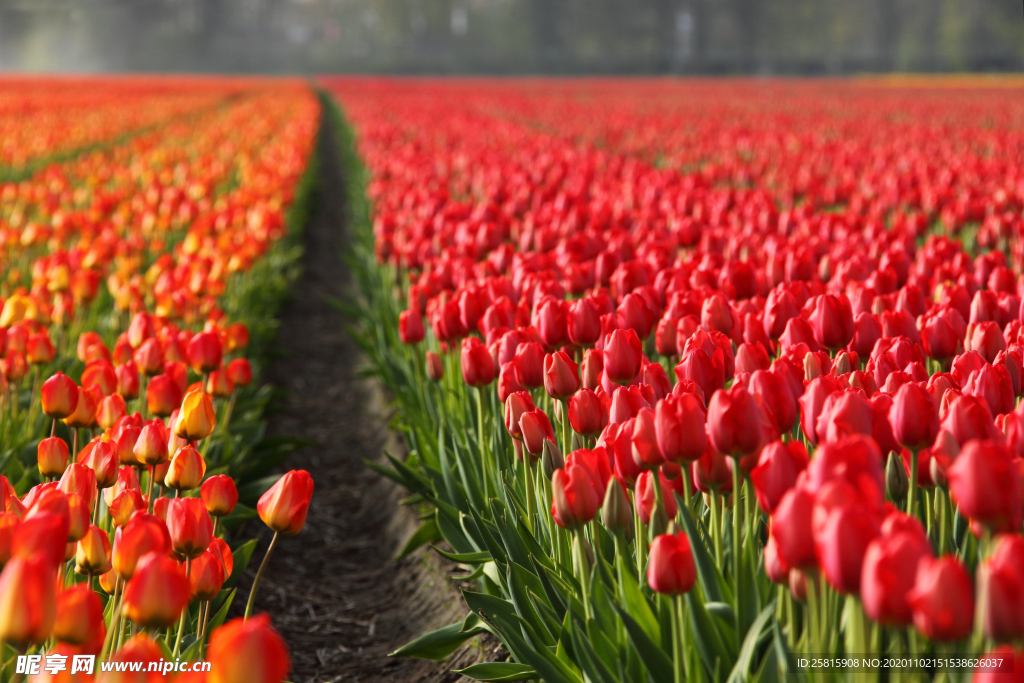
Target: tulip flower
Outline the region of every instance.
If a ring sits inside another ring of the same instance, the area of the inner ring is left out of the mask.
[[[1019,473],[1012,461],[1012,455],[1006,445],[995,441],[983,441],[973,440],[964,445],[960,454],[946,472],[951,498],[959,507],[961,514],[996,531],[1019,531],[1024,515],[1024,493]]]
[[[253,372],[250,364],[248,360],[244,358],[235,358],[228,363],[226,367],[227,376],[231,383],[237,387],[244,387],[249,385],[253,378]]]
[[[56,420],[65,418],[74,413],[78,400],[78,386],[68,377],[61,372],[57,372],[43,383],[41,390],[41,403],[44,414]]]
[[[604,370],[604,355],[602,351],[597,349],[587,349],[584,353],[583,360],[581,367],[582,384],[584,388],[594,391],[600,386],[600,379]]]
[[[638,413],[634,421],[632,436],[632,455],[635,463],[642,469],[656,469],[666,461],[659,448],[655,426],[655,412],[649,408],[643,408]]]
[[[209,514],[215,517],[220,517],[228,515],[235,509],[238,499],[238,494],[234,479],[222,474],[213,476],[204,481],[200,490],[202,500]]]
[[[782,498],[796,483],[799,474],[807,468],[808,458],[806,449],[801,442],[796,441],[785,444],[780,441],[775,441],[764,448],[759,457],[757,466],[749,473],[759,505],[765,513],[771,515],[779,504]]]
[[[208,549],[191,561],[191,567],[189,575],[192,599],[204,601],[213,599],[218,594],[226,579],[224,565],[218,551]]]
[[[815,567],[817,563],[811,519],[814,502],[813,494],[798,486],[791,489],[784,494],[775,509],[770,529],[770,535],[774,539],[779,557],[786,566],[801,568]]]
[[[51,634],[56,617],[54,565],[50,566],[44,557],[15,557],[8,562],[0,574],[0,641],[24,646],[44,642]]]
[[[865,554],[861,579],[860,594],[866,614],[876,622],[890,626],[905,626],[912,623],[912,615],[907,595],[915,584],[917,568],[921,560],[931,556],[931,546],[922,534],[903,531],[881,536],[870,543]]]
[[[182,404],[183,393],[173,378],[167,373],[153,377],[146,387],[147,408],[152,415],[159,417],[167,417]]]
[[[169,501],[166,519],[166,524],[170,537],[172,550],[180,556],[191,559],[204,552],[208,547],[213,534],[213,522],[202,500],[197,498],[178,498]]]
[[[647,573],[647,581],[650,588],[657,593],[669,595],[679,595],[687,593],[693,588],[696,580],[696,569],[689,540],[685,533],[681,532],[676,534],[664,534],[656,537],[651,545]]]
[[[162,520],[143,512],[137,512],[115,537],[112,554],[112,567],[123,580],[131,578],[141,557],[149,553],[165,554],[170,551],[171,543],[166,526]]]
[[[105,573],[111,569],[111,546],[108,534],[98,527],[91,525],[79,541],[77,546],[75,560],[77,573],[86,574],[91,576]]]
[[[189,444],[180,448],[170,460],[170,465],[164,480],[164,486],[178,490],[190,490],[200,485],[206,472],[206,464],[201,454]]]
[[[79,645],[84,645],[104,636],[103,607],[98,597],[89,586],[83,584],[70,587],[60,592],[56,598],[56,617],[51,635],[59,641]]]
[[[761,447],[762,435],[760,427],[762,417],[760,408],[755,398],[745,388],[737,385],[728,390],[717,391],[712,397],[708,409],[707,423],[709,439],[716,449],[723,454],[736,458],[754,453]]]
[[[530,411],[523,412],[520,417],[519,426],[524,446],[527,452],[534,457],[539,456],[542,452],[545,439],[555,440],[554,432],[547,414],[538,408]]]
[[[566,468],[555,471],[552,478],[552,516],[558,525],[567,529],[577,529],[595,517],[601,500],[585,467],[581,465],[567,463]]]
[[[661,511],[665,516],[661,523],[664,524],[676,517],[678,510],[678,505],[673,494],[673,489],[670,482],[660,471],[656,473],[648,470],[641,473],[637,480],[634,500],[637,514],[646,526],[652,524],[652,517],[655,512],[655,506],[658,499],[657,492],[654,487],[655,476],[657,476],[661,486],[661,501],[663,501],[663,507]]]
[[[970,576],[955,557],[947,555],[937,559],[926,557],[919,562],[913,588],[907,593],[907,601],[910,606],[915,628],[930,639],[938,641],[953,641],[965,638],[972,632],[974,613],[974,597]]]
[[[257,511],[262,521],[275,532],[272,540],[254,580],[248,601],[245,614],[247,619],[251,613],[258,585],[280,534],[292,535],[300,533],[304,526],[314,487],[313,480],[305,470],[291,470],[284,475],[266,492],[262,495],[257,505]]]
[[[222,358],[222,348],[220,340],[216,334],[209,332],[202,332],[192,337],[187,346],[187,356],[189,364],[196,373],[205,374],[220,367]]]
[[[44,477],[57,477],[63,475],[68,463],[70,455],[67,443],[62,439],[55,437],[49,437],[39,442],[37,449],[37,459],[40,475]]]
[[[213,431],[216,425],[216,415],[209,394],[199,390],[194,390],[185,395],[177,418],[173,426],[176,435],[189,441],[199,441],[209,436]]]
[[[442,378],[444,373],[443,363],[439,355],[432,351],[429,350],[425,352],[426,369],[429,379],[436,382]]]
[[[468,337],[462,340],[461,353],[461,363],[463,378],[467,385],[477,388],[485,386],[493,382],[497,375],[494,362],[487,347],[477,337]]]
[[[151,552],[140,558],[131,577],[127,582],[123,594],[124,615],[138,625],[153,628],[165,628],[174,623],[185,608],[191,595],[191,587],[183,569],[171,558],[156,552]]]
[[[216,669],[216,683],[275,683],[286,678],[291,666],[287,648],[282,637],[271,627],[269,615],[262,614],[250,619],[234,619],[212,633],[206,657],[211,664],[211,670]]]
[[[998,536],[996,549],[989,558],[980,565],[978,573],[979,590],[978,596],[983,632],[989,638],[999,641],[1010,641],[1024,637],[1024,563],[1024,537],[1016,534]]]
[[[416,344],[423,340],[425,336],[425,329],[423,324],[423,320],[419,312],[411,310],[406,310],[401,313],[399,317],[399,336],[403,344],[410,345]]]
[[[574,432],[585,435],[594,434],[600,431],[604,426],[606,419],[599,397],[591,390],[583,388],[570,398],[568,405],[568,418]]]
[[[603,352],[604,370],[609,380],[621,384],[625,384],[633,380],[639,373],[643,356],[640,340],[635,330],[631,329],[620,330],[613,330],[606,340]]]
[[[548,395],[559,400],[565,400],[577,392],[580,386],[578,367],[564,352],[558,351],[552,354],[547,354],[543,360],[543,384]]]

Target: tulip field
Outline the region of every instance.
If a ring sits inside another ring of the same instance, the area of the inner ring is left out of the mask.
[[[289,672],[289,651],[266,614],[250,615],[265,558],[249,595],[236,595],[238,579],[250,564],[256,544],[231,532],[257,517],[274,532],[268,557],[280,535],[302,530],[314,484],[305,470],[273,475],[283,458],[260,447],[269,392],[256,381],[274,330],[270,314],[286,292],[299,256],[292,232],[300,228],[310,200],[309,169],[321,108],[314,92],[303,81],[236,79],[9,79],[0,80],[0,558],[0,681],[162,680],[282,681]],[[135,675],[109,666],[134,662],[147,666]]]
[[[428,546],[452,562],[467,606],[465,620],[418,637],[393,654],[442,660],[482,633],[499,640],[504,653],[460,670],[470,680],[564,683],[823,680],[1024,681],[1024,406],[1024,306],[1024,102],[1018,81],[900,79],[831,81],[657,80],[387,80],[332,78],[320,82],[337,100],[326,112],[341,134],[358,294],[345,308],[372,370],[392,393],[409,456],[369,465],[406,488],[422,523],[405,548]]]

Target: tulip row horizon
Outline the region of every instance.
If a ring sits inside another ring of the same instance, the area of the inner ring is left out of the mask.
[[[0,433],[0,680],[22,680],[15,663],[94,657],[102,663],[208,661],[210,670],[174,674],[179,681],[283,681],[290,671],[289,650],[264,613],[250,617],[256,590],[279,535],[301,532],[313,491],[311,475],[299,469],[276,477],[253,449],[261,437],[266,393],[255,383],[273,324],[267,319],[279,300],[297,254],[290,231],[299,230],[311,187],[307,174],[321,108],[307,84],[291,80],[181,78],[73,81],[0,80],[0,126],[5,132],[0,161],[24,179],[0,183]],[[239,580],[257,544],[227,533],[257,515],[274,533],[249,596],[244,618],[226,621]],[[29,680],[123,680],[124,673],[100,664],[88,673],[43,667]],[[137,680],[167,680],[158,668],[139,674]]]
[[[873,82],[380,80],[324,79],[344,109],[337,116],[356,204],[364,349],[394,394],[411,454],[374,468],[409,488],[426,521],[410,543],[447,542],[436,550],[465,568],[467,619],[408,643],[395,655],[441,659],[484,630],[501,640],[510,660],[476,664],[461,673],[477,680],[613,681],[776,681],[789,674],[819,680],[862,674],[792,670],[799,658],[908,657],[999,656],[1017,667],[889,672],[902,680],[1022,680],[1024,625],[1024,357],[1024,218],[1024,110],[1018,89],[895,87]]]

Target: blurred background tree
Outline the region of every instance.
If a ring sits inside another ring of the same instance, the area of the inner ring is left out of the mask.
[[[1024,7],[1016,0],[0,0],[0,68],[24,70],[101,71],[168,71],[448,73],[657,74],[678,73],[829,74],[895,71],[1024,71]]]

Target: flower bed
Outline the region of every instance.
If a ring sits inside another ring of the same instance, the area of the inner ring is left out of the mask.
[[[207,98],[208,105],[127,139],[43,168],[21,183],[0,185],[3,280],[0,432],[3,436],[0,529],[0,677],[67,680],[78,657],[92,658],[88,679],[118,680],[122,674],[105,668],[110,662],[163,662],[146,679],[186,670],[165,665],[207,659],[213,670],[184,673],[190,680],[283,680],[289,671],[287,648],[263,614],[249,620],[254,584],[245,618],[224,624],[235,595],[234,585],[249,564],[256,541],[226,543],[225,533],[257,514],[277,535],[300,532],[314,487],[308,472],[271,475],[288,451],[288,444],[262,440],[262,413],[270,394],[256,382],[274,326],[271,314],[295,275],[298,248],[290,236],[302,227],[310,196],[310,164],[320,108],[314,94],[300,81],[248,81],[244,89],[226,82],[212,101],[210,82],[198,81],[190,96],[187,81],[177,80],[183,101]]]
[[[848,116],[820,108],[798,130],[809,135],[835,122],[859,132],[877,165],[827,163],[836,153],[814,145],[792,147],[790,156],[747,175],[754,187],[736,188],[733,174],[670,171],[576,131],[602,127],[606,105],[545,108],[546,89],[622,97],[629,112],[645,107],[631,84],[402,82],[345,79],[326,82],[342,103],[366,172],[350,157],[355,226],[364,228],[355,261],[363,298],[355,308],[363,348],[394,395],[411,454],[379,470],[408,488],[425,521],[409,545],[447,542],[437,551],[465,566],[467,619],[411,642],[395,654],[439,659],[484,630],[501,639],[510,661],[474,665],[462,673],[477,680],[656,681],[853,677],[867,669],[888,668],[893,676],[995,679],[1024,664],[1023,440],[1020,265],[1021,191],[1013,165],[1018,136],[1015,110],[983,127],[964,115],[996,96],[959,90],[956,98],[903,90],[890,97],[906,125],[859,99]],[[868,175],[851,193],[827,197],[801,183],[810,166],[816,187],[837,188]],[[739,84],[731,90],[736,101],[759,114],[758,86]],[[900,159],[944,160],[905,183]],[[953,141],[927,127],[945,115],[955,122]],[[847,93],[844,85],[818,83],[804,93]],[[777,117],[768,136],[786,140],[787,124]],[[726,152],[742,158],[746,143],[724,141]],[[672,117],[653,125],[672,140]],[[892,122],[880,132],[863,126],[865,120]],[[887,135],[910,126],[925,137]]]

